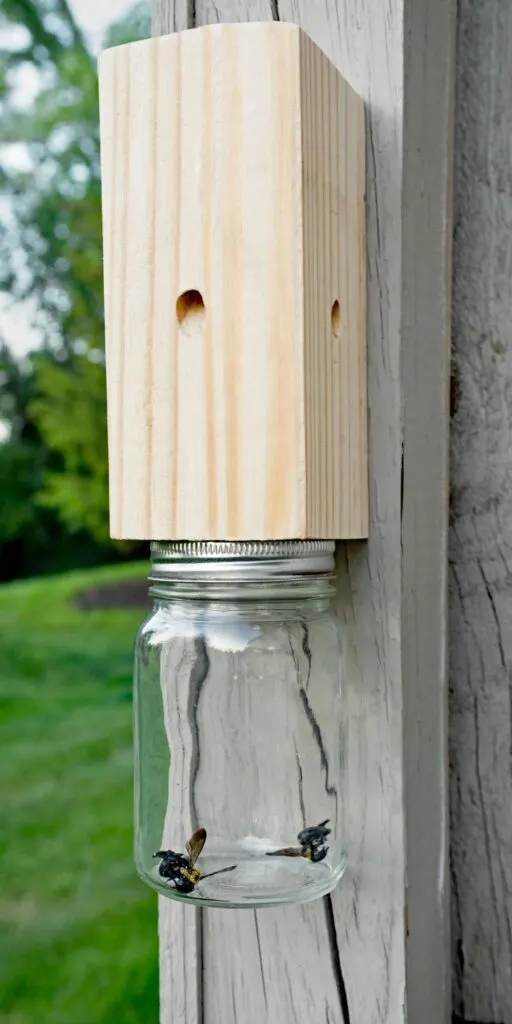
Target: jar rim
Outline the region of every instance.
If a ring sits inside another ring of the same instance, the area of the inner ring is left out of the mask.
[[[160,541],[151,543],[151,580],[167,580],[176,579],[228,581],[283,580],[311,575],[322,576],[331,576],[334,571],[334,555],[335,543],[331,540],[274,540],[270,541]]]

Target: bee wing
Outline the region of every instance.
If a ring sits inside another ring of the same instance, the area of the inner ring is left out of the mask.
[[[267,856],[280,856],[295,857],[302,856],[303,852],[302,848],[298,847],[287,847],[289,848],[284,848],[273,851],[267,852]]]
[[[193,867],[201,852],[206,841],[207,835],[205,828],[199,828],[186,843],[186,851],[189,858],[191,867]]]

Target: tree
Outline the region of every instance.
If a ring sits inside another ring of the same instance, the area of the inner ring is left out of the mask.
[[[34,494],[43,489],[45,474],[55,468],[56,456],[45,443],[33,414],[32,405],[35,398],[35,376],[28,361],[17,362],[5,345],[0,345],[0,420],[8,426],[8,432],[0,446],[0,580],[64,568],[71,563],[88,564],[106,556],[83,530],[74,538],[70,538],[53,510],[34,500]]]
[[[68,531],[73,534],[83,529],[99,542],[106,542],[108,538],[108,477],[105,412],[106,404],[104,367],[83,357],[72,361],[64,366],[44,356],[35,355],[34,362],[38,393],[31,404],[31,410],[49,449],[56,455],[55,465],[45,471],[39,500],[44,507],[57,510]]]
[[[0,54],[2,145],[0,152],[0,184],[7,201],[0,216],[0,291],[17,301],[31,304],[43,351],[31,359],[25,377],[30,380],[30,416],[36,431],[36,444],[47,450],[40,460],[40,472],[33,475],[33,494],[45,508],[55,509],[67,531],[85,530],[100,543],[107,538],[107,476],[99,139],[96,61],[65,0],[4,0],[0,15],[0,29],[7,30],[7,45]],[[149,17],[146,4],[138,4],[128,16],[108,30],[106,44],[111,45],[149,34]],[[35,90],[29,102],[20,102],[18,91],[20,76],[30,68]],[[14,445],[28,445],[27,439],[16,437],[11,428],[8,452],[3,445],[3,463],[15,458]],[[7,514],[2,506],[0,513],[0,538],[7,536]],[[18,477],[27,473],[28,446],[19,465]],[[10,419],[4,403],[3,418]]]
[[[28,415],[28,406],[33,393],[33,378],[15,360],[5,345],[0,345],[0,419],[5,423],[9,422],[9,435],[6,441],[0,445],[0,479],[2,540],[11,542],[26,532],[32,535],[40,526],[38,512],[31,499],[34,486],[41,486],[45,452],[35,423]]]

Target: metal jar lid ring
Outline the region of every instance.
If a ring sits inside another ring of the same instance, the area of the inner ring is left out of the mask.
[[[267,541],[160,541],[151,543],[152,578],[218,578],[240,580],[245,579],[249,580],[317,574],[331,574],[334,570],[334,541],[327,540]]]

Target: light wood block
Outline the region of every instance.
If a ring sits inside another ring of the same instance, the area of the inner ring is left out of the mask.
[[[281,538],[361,538],[368,530],[365,319],[364,104],[328,59],[297,26],[272,23],[212,26],[110,49],[100,59],[100,81],[110,472],[111,534],[118,538],[262,539]]]

